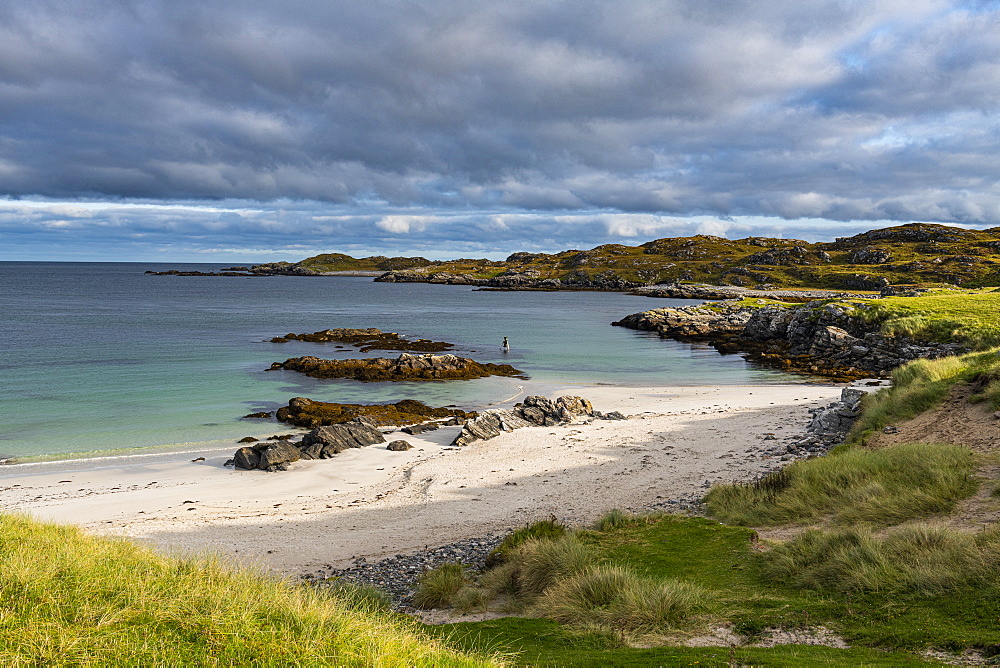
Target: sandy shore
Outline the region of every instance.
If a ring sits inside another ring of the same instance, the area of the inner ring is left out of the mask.
[[[133,537],[158,548],[183,551],[210,551],[251,561],[288,574],[329,566],[340,567],[361,556],[371,559],[503,530],[552,515],[571,523],[589,522],[613,508],[638,510],[671,499],[704,492],[706,482],[751,478],[777,464],[763,453],[777,443],[763,438],[770,432],[780,441],[803,434],[810,408],[838,398],[841,387],[822,385],[770,385],[754,386],[636,388],[601,386],[567,388],[551,395],[576,394],[590,399],[598,411],[620,410],[631,419],[524,429],[460,449],[447,447],[459,428],[446,428],[418,437],[397,433],[387,439],[408,439],[416,448],[400,453],[387,451],[383,445],[347,451],[333,459],[295,463],[288,473],[241,472],[222,466],[236,448],[204,453],[205,460],[192,462],[196,455],[164,455],[22,465],[0,469],[0,495],[5,509],[22,511],[40,519],[76,524],[93,533]]]

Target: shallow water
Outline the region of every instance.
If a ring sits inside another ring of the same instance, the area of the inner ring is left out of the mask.
[[[738,356],[721,356],[711,348],[661,340],[654,335],[609,326],[610,322],[630,313],[666,305],[693,303],[600,292],[481,292],[465,286],[377,283],[366,277],[182,277],[145,275],[145,269],[216,269],[226,265],[0,262],[0,373],[4,397],[0,405],[0,457],[26,457],[164,446],[187,450],[251,434],[273,433],[280,425],[238,419],[248,412],[276,409],[295,396],[342,402],[388,402],[410,397],[435,405],[457,405],[473,410],[511,397],[525,381],[496,378],[445,383],[363,383],[346,380],[314,380],[291,371],[264,371],[275,361],[306,354],[331,358],[364,356],[355,349],[299,342],[276,344],[266,341],[276,335],[338,327],[369,327],[458,344],[454,352],[483,361],[509,363],[529,374],[531,388],[584,383],[639,384],[744,384],[793,380],[787,374],[754,368]],[[510,354],[499,350],[503,335],[512,341]],[[368,356],[394,356],[399,353],[374,351]]]

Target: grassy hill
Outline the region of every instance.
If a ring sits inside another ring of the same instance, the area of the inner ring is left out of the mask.
[[[315,272],[409,270],[430,275],[445,274],[486,280],[519,273],[535,280],[558,279],[568,283],[585,280],[617,278],[637,285],[677,282],[690,282],[743,286],[803,287],[866,290],[891,285],[922,283],[975,287],[1000,285],[1000,227],[979,231],[942,225],[917,223],[870,231],[824,243],[811,243],[799,240],[752,237],[735,240],[703,235],[661,239],[634,246],[607,244],[588,250],[568,250],[554,254],[515,252],[504,261],[477,259],[430,261],[423,258],[373,257],[357,259],[338,253],[318,255],[291,266]]]

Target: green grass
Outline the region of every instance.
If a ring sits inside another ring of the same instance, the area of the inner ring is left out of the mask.
[[[944,342],[962,342],[976,349],[1000,345],[1000,292],[943,291],[939,293],[913,297],[894,297],[868,301],[858,312],[867,320],[879,323],[882,331],[890,335],[903,335],[914,339]]]
[[[986,400],[994,410],[1000,407],[1000,350],[992,349],[985,351],[931,360],[915,360],[892,370],[892,386],[864,398],[862,415],[854,425],[847,439],[848,443],[862,443],[867,436],[888,426],[914,417],[941,404],[953,388],[960,383],[976,383],[979,387],[979,393],[973,400]]]
[[[911,593],[927,597],[979,587],[993,587],[1000,575],[1000,526],[975,534],[957,531],[939,526],[919,524],[897,527],[880,536],[865,528],[850,528],[833,531],[810,530],[792,540],[773,549],[765,555],[765,571],[770,578],[792,583],[796,586],[824,591],[853,592]]]
[[[461,646],[472,648],[486,646],[519,654],[514,660],[518,665],[629,666],[694,664],[727,666],[727,660],[750,665],[932,665],[912,653],[931,646],[955,651],[969,647],[1000,650],[1000,598],[996,587],[964,586],[931,596],[905,589],[889,597],[883,592],[820,590],[804,587],[768,571],[766,554],[755,551],[755,533],[750,529],[723,525],[709,519],[666,516],[652,521],[606,532],[587,532],[583,536],[601,563],[614,565],[651,580],[679,580],[708,594],[700,615],[741,629],[792,628],[825,626],[842,635],[854,648],[847,650],[824,647],[784,646],[772,648],[692,648],[673,646],[638,648],[626,645],[627,635],[606,629],[595,631],[592,624],[562,625],[550,619],[509,618],[445,626],[434,630]]]
[[[700,586],[676,579],[664,579],[638,576],[629,569],[617,565],[601,564],[559,581],[545,591],[535,607],[536,611],[546,617],[566,624],[614,631],[627,636],[662,633],[667,630],[691,626],[692,618],[710,609],[712,594]]]
[[[597,564],[595,552],[574,534],[568,533],[562,536],[551,538],[533,538],[522,543],[508,552],[505,562],[484,574],[480,582],[490,598],[505,597],[515,609],[523,609],[529,606],[550,587],[560,581],[588,570]]]
[[[977,487],[971,476],[975,469],[975,459],[968,449],[953,445],[903,444],[875,450],[859,448],[843,449],[824,457],[797,461],[755,483],[718,485],[712,488],[706,498],[709,511],[714,517],[730,523],[751,526],[769,526],[792,523],[802,524],[829,518],[832,522],[845,525],[863,523],[884,526],[951,510],[956,502],[971,495]]]
[[[517,665],[555,667],[574,666],[626,668],[647,668],[651,666],[765,666],[797,668],[804,666],[913,666],[940,665],[902,652],[865,648],[838,649],[820,646],[786,645],[772,648],[684,647],[664,647],[644,648],[624,647],[612,637],[599,634],[573,632],[553,621],[544,619],[504,618],[478,623],[462,623],[432,629],[458,646],[478,647],[485,644],[515,656],[514,661]]]
[[[162,666],[205,665],[483,666],[496,664],[488,659],[454,652],[414,631],[413,626],[386,614],[359,611],[356,604],[339,604],[336,597],[207,560],[163,557],[130,542],[89,537],[74,528],[37,523],[18,516],[0,515],[0,666],[69,665],[79,666],[138,665]]]
[[[486,566],[491,567],[503,563],[511,551],[528,540],[537,539],[548,539],[561,537],[567,533],[567,528],[553,517],[535,522],[510,532],[502,541],[487,557]]]
[[[412,601],[417,608],[431,609],[449,606],[457,594],[471,581],[464,566],[458,563],[447,563],[422,574],[418,579],[417,589]]]

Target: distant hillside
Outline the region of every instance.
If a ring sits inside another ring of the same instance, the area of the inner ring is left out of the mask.
[[[1000,228],[977,231],[942,225],[917,223],[869,231],[823,244],[799,240],[755,237],[733,240],[708,235],[659,239],[636,246],[605,244],[589,250],[569,250],[554,254],[517,252],[502,261],[471,259],[432,261],[420,258],[378,256],[358,259],[342,254],[322,254],[294,264],[282,263],[255,266],[254,272],[310,274],[350,271],[384,271],[381,281],[452,283],[515,288],[552,288],[627,289],[660,283],[686,282],[753,287],[805,287],[863,290],[878,290],[888,285],[942,283],[971,287],[1000,285]]]

